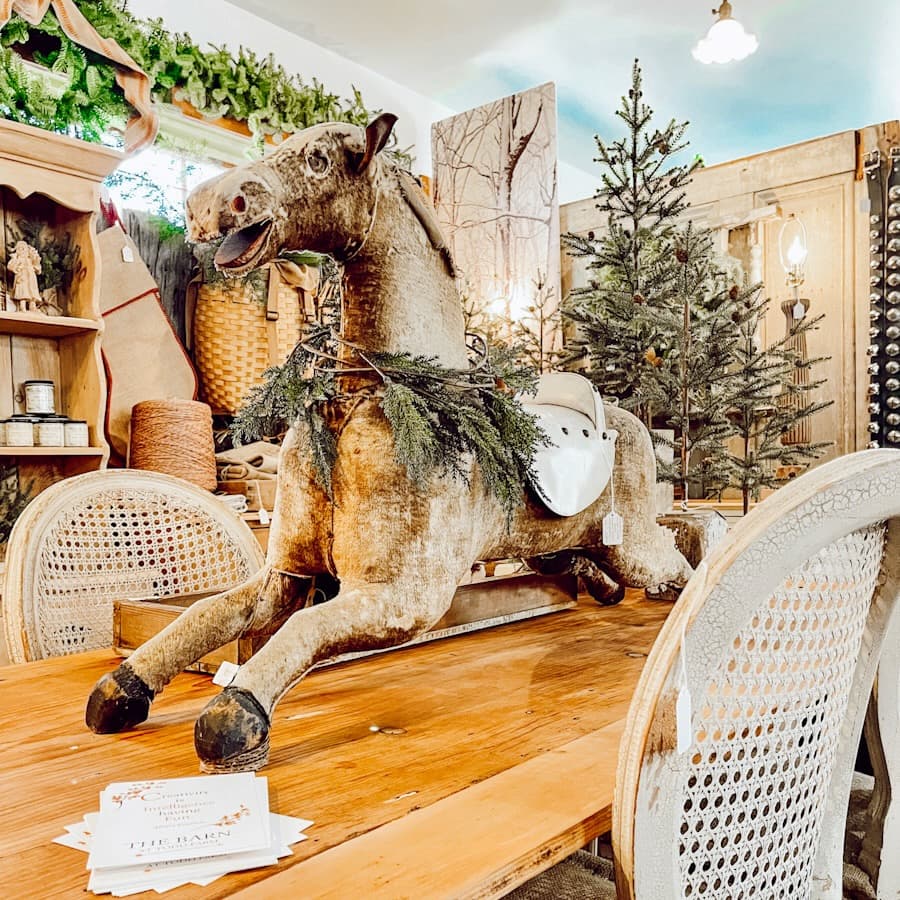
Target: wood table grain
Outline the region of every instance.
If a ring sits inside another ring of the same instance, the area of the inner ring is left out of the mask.
[[[176,898],[368,897],[405,898],[502,896],[507,890],[609,829],[618,744],[632,692],[645,657],[671,606],[631,593],[619,607],[602,608],[585,598],[572,610],[381,655],[314,672],[283,699],[274,716],[270,762],[261,774],[268,776],[272,811],[315,820],[307,841],[294,846],[294,854],[273,867],[227,876],[204,888],[189,886],[169,893]],[[124,735],[93,735],[83,724],[84,703],[95,680],[118,663],[110,650],[0,668],[0,886],[9,897],[62,898],[84,896],[86,855],[50,841],[98,805],[98,793],[112,781],[191,776],[199,772],[193,748],[193,720],[217,689],[208,675],[182,674],[156,699],[149,722]]]

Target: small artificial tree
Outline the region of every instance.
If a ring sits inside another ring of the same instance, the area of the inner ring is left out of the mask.
[[[726,452],[717,474],[719,491],[732,487],[741,491],[744,514],[748,512],[750,499],[758,499],[762,488],[778,486],[785,479],[777,472],[778,466],[804,466],[819,456],[831,442],[784,443],[782,439],[802,421],[831,405],[832,401],[812,401],[811,394],[824,383],[824,379],[794,379],[793,374],[797,366],[810,370],[828,357],[802,359],[794,348],[796,338],[816,329],[824,316],[795,318],[785,336],[764,347],[759,338],[759,331],[769,306],[769,299],[762,299],[759,290],[746,294],[736,315],[738,335],[733,348],[732,370],[729,375],[729,414],[732,424],[732,433],[740,442],[740,453]],[[784,402],[799,395],[800,402]]]
[[[527,306],[522,315],[512,323],[511,336],[521,361],[534,369],[541,374],[560,368],[569,357],[569,353],[563,348],[561,343],[562,317],[554,288],[548,284],[544,273],[539,273],[533,284],[534,290],[532,302]]]
[[[689,497],[689,482],[699,485],[704,494],[726,478],[726,442],[735,430],[730,416],[735,375],[731,368],[740,326],[749,299],[758,293],[758,286],[736,285],[714,253],[711,234],[707,229],[697,229],[689,222],[676,231],[673,240],[673,252],[678,265],[673,294],[668,303],[657,311],[659,325],[668,335],[666,353],[651,358],[656,372],[648,387],[654,407],[659,410],[661,420],[676,433],[674,462],[669,466],[659,465],[662,478],[681,484],[684,501]]]
[[[635,61],[631,88],[616,114],[629,128],[626,137],[608,144],[596,137],[602,171],[596,206],[608,221],[603,236],[564,234],[562,242],[572,255],[588,260],[589,285],[571,292],[563,312],[579,329],[572,346],[587,360],[586,373],[604,395],[614,397],[652,428],[674,427],[676,438],[673,443],[656,434],[657,443],[671,443],[677,452],[673,465],[661,465],[662,478],[680,483],[687,500],[689,483],[699,484],[705,495],[719,493],[726,487],[738,487],[746,500],[782,480],[776,468],[814,460],[825,444],[781,442],[798,421],[813,415],[829,403],[810,403],[808,394],[822,384],[792,378],[796,366],[813,367],[819,360],[803,361],[792,349],[798,335],[814,328],[819,319],[796,321],[790,334],[765,350],[754,339],[767,306],[758,289],[729,274],[714,252],[710,233],[684,221],[689,208],[684,191],[700,161],[677,165],[672,157],[686,149],[686,123],[671,122],[661,131],[652,129],[652,111],[642,100],[641,69]],[[736,436],[741,439],[743,455],[729,453],[728,443]],[[802,392],[803,403],[787,401]]]
[[[566,234],[562,238],[563,246],[575,257],[589,259],[590,284],[569,293],[564,314],[577,325],[578,333],[571,346],[588,360],[585,373],[605,396],[616,397],[622,406],[636,413],[650,429],[659,398],[656,360],[666,355],[673,333],[662,320],[661,311],[670,308],[681,271],[674,252],[675,221],[686,210],[685,189],[699,161],[681,165],[674,160],[687,146],[684,137],[687,124],[672,120],[661,130],[651,129],[652,109],[643,102],[641,68],[635,60],[631,87],[616,113],[629,129],[625,138],[608,143],[596,136],[602,183],[596,194],[597,209],[607,217],[607,228],[602,236]]]

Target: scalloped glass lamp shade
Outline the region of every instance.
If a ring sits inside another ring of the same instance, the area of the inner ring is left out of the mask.
[[[722,64],[743,59],[757,50],[758,42],[756,36],[746,31],[743,25],[731,16],[732,6],[728,0],[724,0],[719,9],[713,11],[719,18],[710,28],[706,36],[697,43],[692,52],[695,59],[705,64],[717,63]]]

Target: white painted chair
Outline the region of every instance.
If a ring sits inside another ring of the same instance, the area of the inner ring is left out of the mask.
[[[885,900],[896,900],[900,895],[900,791],[900,617],[895,617],[885,638],[885,648],[879,663],[876,683],[867,712],[864,730],[874,774],[874,786],[868,793],[868,803],[861,818],[862,842],[858,852],[851,854],[850,862],[856,865],[855,880],[865,879],[860,895]],[[867,792],[860,792],[862,798]]]
[[[739,522],[687,585],[655,643],[635,691],[620,750],[613,821],[616,891],[596,859],[580,853],[523,885],[510,895],[518,900],[609,896],[624,900],[841,897],[844,830],[854,761],[875,673],[889,629],[900,630],[900,451],[872,450],[837,459],[810,472],[780,490]],[[900,647],[892,643],[886,655],[896,688]]]
[[[112,646],[112,600],[133,597],[148,598],[229,588],[243,582],[263,565],[262,550],[246,523],[206,491],[180,479],[137,470],[109,470],[85,474],[61,481],[40,493],[26,508],[14,526],[8,543],[3,608],[6,643],[13,663]]]

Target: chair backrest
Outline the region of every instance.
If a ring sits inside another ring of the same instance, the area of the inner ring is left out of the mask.
[[[111,646],[113,626],[112,605],[114,599],[156,597],[229,588],[245,580],[262,566],[264,554],[248,526],[212,495],[184,481],[168,476],[136,470],[106,470],[73,477],[52,485],[30,503],[15,524],[9,539],[3,600],[4,627],[11,660],[20,662]]]
[[[841,869],[844,829],[853,763],[885,630],[895,613],[900,585],[900,450],[873,450],[837,459],[802,476],[752,511],[713,552],[687,585],[653,648],[635,692],[620,750],[613,836],[620,899],[841,897]]]

